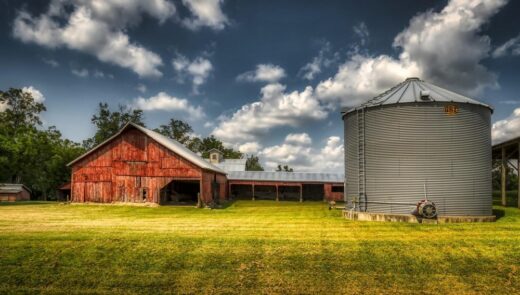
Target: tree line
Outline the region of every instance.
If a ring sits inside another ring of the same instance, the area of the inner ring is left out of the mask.
[[[35,101],[31,94],[15,88],[11,88],[6,91],[0,91],[0,157],[0,182],[17,183],[23,183],[31,189],[35,197],[45,199],[52,199],[56,197],[56,191],[59,186],[70,181],[71,171],[67,164],[82,154],[106,140],[119,131],[128,121],[145,127],[143,110],[138,109],[131,109],[121,105],[112,111],[107,103],[99,103],[96,113],[92,116],[91,121],[96,130],[93,136],[79,143],[64,138],[55,126],[44,128],[40,116],[47,109],[43,103]],[[154,129],[158,133],[178,141],[194,152],[206,158],[210,157],[208,151],[214,148],[220,150],[226,158],[239,158],[244,156],[241,152],[227,147],[218,139],[211,135],[203,138],[193,135],[193,129],[189,124],[181,120],[171,118],[168,122]],[[256,155],[247,155],[246,170],[253,171],[264,171]]]

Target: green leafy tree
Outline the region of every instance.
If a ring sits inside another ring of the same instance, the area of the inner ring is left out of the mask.
[[[187,123],[181,120],[174,119],[172,118],[168,124],[162,125],[158,128],[153,130],[163,135],[173,139],[183,144],[187,145],[190,140],[190,135],[193,131],[192,127]]]
[[[199,150],[204,158],[208,158],[209,156],[209,151],[212,149],[216,149],[222,152],[225,159],[226,158],[233,159],[240,158],[242,157],[242,153],[231,148],[225,148],[223,144],[220,140],[216,138],[212,135],[208,136],[210,137],[203,138],[200,145]]]
[[[143,111],[139,109],[130,109],[126,106],[120,105],[116,111],[111,111],[107,103],[99,103],[98,112],[92,116],[91,121],[96,127],[96,132],[93,137],[84,141],[83,146],[88,149],[90,149],[101,143],[115,134],[125,125],[130,122],[143,126],[145,126],[143,122]]]
[[[506,189],[509,190],[517,190],[519,178],[513,168],[512,169],[509,165],[507,166],[506,167]],[[492,185],[494,190],[500,190],[501,188],[501,170],[500,165],[501,161],[499,160],[494,160],[493,167],[497,167],[498,168],[492,170]]]
[[[153,130],[165,136],[173,139],[185,145],[187,148],[196,153],[200,153],[203,157],[208,158],[210,149],[217,149],[221,151],[225,158],[238,158],[242,157],[242,153],[231,148],[226,148],[221,141],[213,136],[212,135],[204,138],[189,135],[193,132],[193,128],[187,123],[181,120],[171,118],[168,124],[163,125]]]
[[[247,157],[246,164],[246,171],[264,171],[264,169],[261,165],[258,157],[254,155],[251,155]]]
[[[279,164],[277,167],[276,172],[294,172],[293,168],[291,168],[287,165],[283,165],[283,166]]]
[[[0,181],[19,183],[23,183],[32,189],[33,193],[46,197],[53,194],[57,186],[70,180],[70,169],[65,165],[84,151],[79,145],[68,140],[63,140],[59,131],[54,127],[50,127],[46,130],[42,130],[40,113],[46,110],[44,104],[34,101],[31,94],[18,89],[12,88],[5,92],[0,92],[0,103],[4,111],[0,113]]]
[[[41,125],[41,121],[39,116],[41,112],[46,111],[46,109],[43,103],[35,102],[30,92],[25,92],[21,89],[10,88],[8,91],[0,91],[0,108],[5,109],[0,114],[0,126],[4,134],[15,136],[18,133],[27,131]]]
[[[41,126],[40,113],[46,110],[43,104],[35,101],[31,94],[20,89],[11,88],[7,91],[0,91],[0,104],[3,110],[0,114],[0,172],[1,178],[5,181],[18,183],[22,181],[31,173],[30,167],[39,162],[38,161],[39,148],[36,135],[39,133],[36,127]]]

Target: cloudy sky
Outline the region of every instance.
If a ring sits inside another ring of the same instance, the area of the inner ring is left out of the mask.
[[[24,88],[47,105],[48,110],[43,116],[46,126],[55,125],[66,137],[79,142],[93,134],[90,118],[101,100],[115,106],[120,104],[144,110],[146,126],[154,128],[173,117],[188,121],[201,136],[212,134],[243,152],[258,154],[268,169],[279,163],[289,164],[297,170],[341,171],[343,159],[343,127],[339,111],[342,106],[352,106],[377,94],[410,76],[414,76],[494,105],[493,134],[495,143],[520,134],[520,28],[517,24],[520,11],[520,3],[506,0],[396,1],[312,1],[128,0],[70,0],[28,1],[0,0],[0,13],[2,45],[0,49],[0,87],[5,90],[11,87]]]

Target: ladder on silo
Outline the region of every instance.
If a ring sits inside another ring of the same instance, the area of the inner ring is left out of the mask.
[[[364,108],[357,109],[357,116],[358,138],[358,197],[357,204],[363,204],[363,206],[358,209],[366,211],[366,179],[365,143],[365,112]]]

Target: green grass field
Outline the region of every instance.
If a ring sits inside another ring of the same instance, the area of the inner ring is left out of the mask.
[[[424,225],[415,224],[356,222],[341,219],[341,211],[329,211],[324,203],[278,203],[271,201],[238,201],[224,209],[214,210],[185,207],[160,207],[156,208],[101,205],[65,205],[46,203],[0,204],[0,293],[119,293],[123,294],[196,293],[297,294],[394,293],[511,294],[520,292],[520,209],[495,207],[502,216],[496,223]]]

